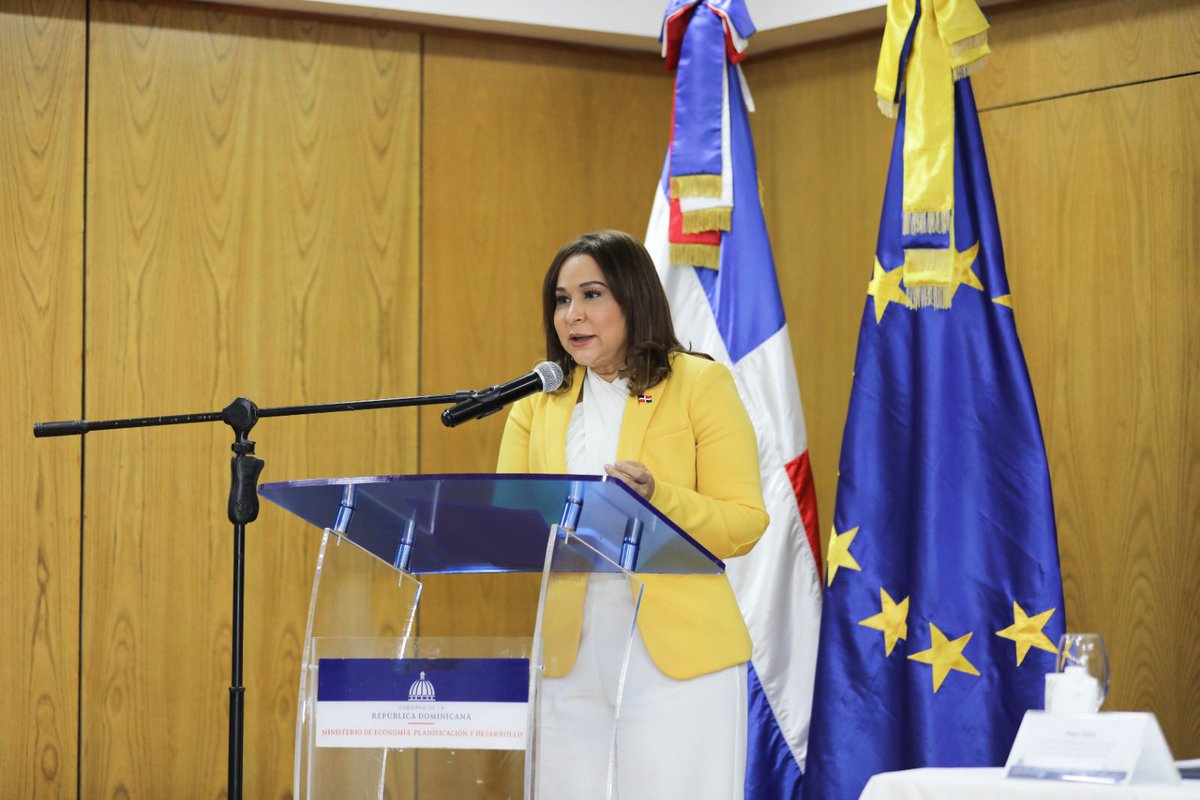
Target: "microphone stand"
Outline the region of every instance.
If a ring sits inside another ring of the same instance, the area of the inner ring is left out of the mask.
[[[95,421],[80,420],[37,423],[32,428],[37,438],[71,435],[82,435],[95,430],[108,430],[223,421],[234,433],[231,479],[227,516],[233,527],[234,551],[233,559],[232,658],[229,700],[228,797],[232,800],[242,800],[244,710],[245,690],[243,684],[243,648],[245,527],[257,518],[259,507],[256,484],[265,462],[255,456],[255,443],[247,437],[259,418],[303,415],[347,411],[372,410],[399,407],[454,404],[472,398],[476,392],[460,391],[453,394],[401,397],[349,402],[269,408],[259,408],[247,398],[238,397],[221,411],[179,415]]]

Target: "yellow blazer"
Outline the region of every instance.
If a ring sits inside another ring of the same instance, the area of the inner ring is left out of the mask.
[[[670,377],[645,392],[653,399],[649,404],[627,399],[615,460],[642,461],[656,479],[651,503],[722,561],[748,552],[762,535],[770,521],[763,502],[755,434],[730,372],[724,365],[695,356],[675,354]],[[664,675],[685,680],[750,660],[751,639],[726,576],[646,575],[637,624],[650,656]],[[584,368],[578,367],[570,391],[557,395],[540,393],[517,402],[509,414],[501,444],[497,472],[566,474],[566,440],[568,424],[584,383]],[[582,583],[573,591],[560,579],[552,618],[543,622],[547,675],[560,676],[570,671],[579,643],[583,600]]]

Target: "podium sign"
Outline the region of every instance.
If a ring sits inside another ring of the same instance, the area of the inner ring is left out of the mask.
[[[562,649],[572,641],[563,632],[584,602],[595,603],[589,576],[605,573],[602,583],[625,581],[629,591],[606,594],[622,601],[602,610],[628,634],[601,654],[622,676],[628,663],[642,588],[637,573],[720,575],[725,566],[625,485],[601,476],[494,475],[436,475],[357,478],[265,484],[260,494],[323,530],[302,654],[297,723],[294,793],[298,800],[326,797],[553,797],[553,772],[539,759],[541,731],[554,738],[560,719],[541,701],[543,680],[555,680],[572,668]],[[470,581],[482,573],[540,572],[542,585],[531,637],[425,637],[418,635],[417,607],[454,611],[445,580],[436,584],[440,593],[426,590],[423,575],[445,575],[449,581]],[[610,747],[606,760],[596,763],[598,794],[612,796],[617,759]],[[608,722],[601,721],[599,735],[615,744],[624,684],[621,680]]]
[[[441,659],[323,659],[319,661],[316,718],[316,747],[327,747],[525,750],[529,670],[529,659]]]

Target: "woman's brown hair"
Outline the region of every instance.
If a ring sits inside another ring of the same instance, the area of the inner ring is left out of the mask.
[[[561,344],[554,323],[559,272],[565,262],[575,255],[588,255],[596,261],[612,294],[625,315],[627,348],[624,367],[618,372],[620,377],[628,379],[631,395],[639,395],[664,380],[671,372],[670,357],[675,352],[687,352],[675,336],[668,300],[649,253],[641,243],[626,233],[608,230],[584,234],[567,243],[554,258],[545,276],[543,287],[543,324],[546,340],[546,359],[558,363],[564,371],[564,381],[558,392],[564,392],[570,388],[576,363]]]

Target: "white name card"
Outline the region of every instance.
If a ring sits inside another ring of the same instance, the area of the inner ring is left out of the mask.
[[[1024,717],[1006,764],[1006,776],[1012,778],[1029,778],[1101,784],[1178,784],[1181,779],[1156,718],[1152,713],[1113,712],[1090,714],[1057,714],[1029,710]]]

